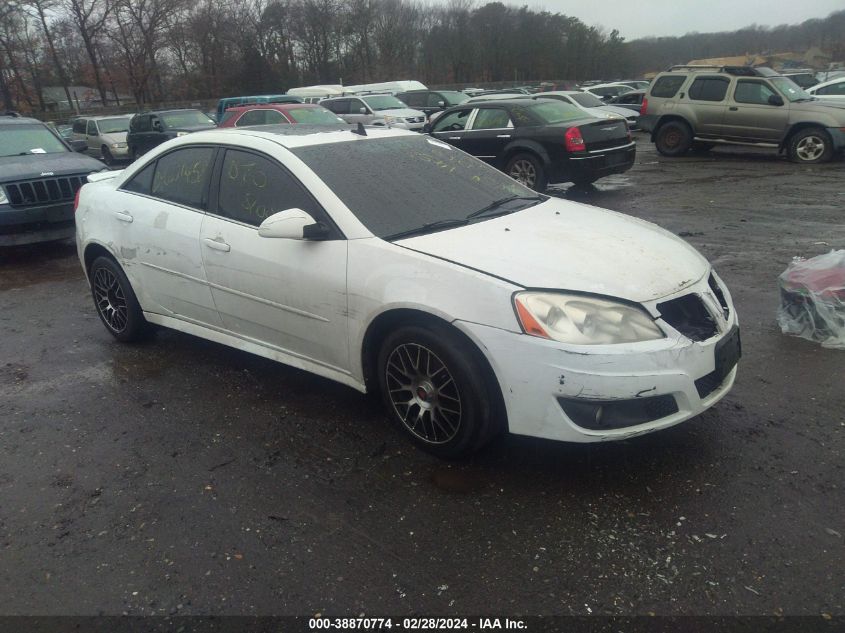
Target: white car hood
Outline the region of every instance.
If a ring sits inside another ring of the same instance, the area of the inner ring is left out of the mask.
[[[544,203],[513,214],[453,229],[396,241],[397,245],[457,263],[506,280],[523,287],[570,290],[600,294],[640,302],[649,301],[672,294],[699,281],[710,269],[709,263],[687,243],[656,225],[622,214],[573,202],[552,198]]]
[[[634,110],[612,105],[607,105],[603,106],[597,106],[596,109],[613,114],[616,114],[622,117],[627,118],[633,116],[638,116],[638,113]]]
[[[405,118],[412,117],[416,118],[419,117],[425,117],[425,114],[421,111],[408,108],[397,108],[395,109],[379,110],[374,112],[377,115],[386,115]]]

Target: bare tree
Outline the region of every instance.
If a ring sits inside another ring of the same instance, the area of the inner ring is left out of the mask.
[[[90,61],[95,82],[101,101],[104,106],[108,105],[107,94],[103,82],[97,54],[96,40],[102,33],[106,26],[111,6],[109,0],[63,0],[65,8],[75,23],[78,29]]]

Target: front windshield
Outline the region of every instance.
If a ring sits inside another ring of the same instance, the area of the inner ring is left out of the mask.
[[[377,111],[395,109],[406,109],[408,106],[403,102],[397,98],[391,95],[379,95],[375,96],[362,97],[363,99],[371,109]]]
[[[584,107],[592,108],[593,107],[599,107],[605,105],[600,99],[593,95],[588,93],[578,93],[569,95],[575,102]]]
[[[44,126],[39,124],[28,125],[24,124],[4,125],[0,134],[0,156],[6,157],[11,156],[33,154],[51,154],[69,152],[68,148],[60,141],[58,137]]]
[[[349,126],[344,120],[321,106],[313,107],[289,108],[285,111],[296,123],[314,125]]]
[[[130,118],[107,119],[96,122],[101,134],[106,134],[122,132],[128,132]]]
[[[416,229],[427,224],[452,220],[465,220],[470,213],[481,210],[504,198],[523,196],[534,198],[537,194],[494,168],[451,146],[429,137],[417,135],[364,140],[352,139],[347,142],[322,144],[290,149],[293,153],[311,168],[374,235],[384,238]],[[523,201],[513,210],[536,203],[536,199],[532,201]],[[368,186],[377,181],[378,187]]]
[[[792,102],[814,100],[813,96],[806,92],[791,80],[785,77],[769,78],[772,83],[785,98]]]
[[[446,104],[450,106],[455,105],[459,105],[467,101],[470,97],[466,94],[461,92],[455,91],[442,91],[438,93],[446,100]]]
[[[158,114],[168,128],[190,127],[199,126],[214,126],[214,122],[207,116],[201,112],[197,111],[183,111],[179,112],[173,112]]]

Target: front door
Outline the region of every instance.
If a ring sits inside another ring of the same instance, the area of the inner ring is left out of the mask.
[[[780,141],[788,127],[789,110],[781,96],[781,105],[775,105],[768,100],[772,97],[780,97],[773,87],[763,80],[751,79],[738,79],[733,95],[732,102],[728,105],[724,121],[725,135],[742,140],[775,143]]]
[[[319,221],[332,222],[321,207],[297,180],[277,162],[256,152],[228,149],[219,168],[219,193],[202,225],[200,240],[205,271],[225,329],[300,358],[308,359],[331,368],[348,371],[350,365],[348,348],[346,275],[347,243],[339,233],[324,241],[313,241],[259,237],[258,227],[264,219],[277,212],[292,208],[303,209]]]
[[[463,145],[463,150],[489,163],[495,163],[498,157],[502,155],[502,150],[512,139],[514,128],[507,110],[499,107],[485,107],[479,108],[472,120],[470,129],[464,132]]]
[[[457,110],[447,113],[438,118],[433,126],[432,133],[434,137],[439,139],[466,151],[466,131],[471,115],[474,110],[470,107]]]

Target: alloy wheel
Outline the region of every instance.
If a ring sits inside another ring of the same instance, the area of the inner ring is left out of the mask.
[[[462,408],[461,394],[449,369],[434,352],[422,345],[414,343],[406,343],[398,346],[390,353],[385,368],[385,376],[390,400],[396,413],[408,431],[421,440],[431,444],[445,444],[455,437],[461,426]]]
[[[814,161],[821,157],[826,148],[824,139],[814,135],[810,135],[801,139],[798,143],[795,151],[798,157],[803,161]]]
[[[128,321],[128,311],[124,291],[116,275],[111,271],[105,268],[98,268],[94,274],[93,287],[97,309],[105,323],[116,333],[120,333],[126,328]]]
[[[509,175],[516,180],[527,187],[532,188],[536,182],[537,176],[535,166],[528,160],[522,159],[514,162],[511,167]]]

